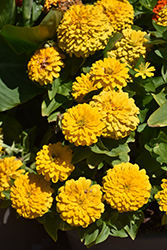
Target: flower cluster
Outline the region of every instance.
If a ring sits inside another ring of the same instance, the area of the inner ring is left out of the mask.
[[[149,178],[146,174],[146,173],[145,169],[139,170],[139,166],[137,164],[125,163],[120,163],[122,164],[115,165],[113,169],[109,169],[107,172],[107,175],[103,177],[103,190],[105,193],[104,198],[106,201],[113,209],[117,209],[120,213],[125,212],[131,211],[135,211],[142,207],[144,204],[148,203],[148,200],[150,196],[151,186],[150,181],[149,183]]]
[[[141,55],[144,57],[145,57],[146,53],[146,47],[144,43],[145,43],[149,40],[146,38],[145,37],[147,33],[140,30],[137,31],[132,29],[126,29],[122,31],[123,36],[121,40],[115,43],[115,47],[114,50],[109,51],[108,54],[109,57],[113,57],[119,60],[124,63],[126,63],[129,67],[133,67],[134,66]]]
[[[60,213],[60,217],[69,224],[73,226],[81,226],[84,228],[86,227],[97,219],[99,219],[104,211],[104,205],[102,202],[102,194],[100,185],[95,184],[91,186],[91,180],[87,179],[83,177],[81,177],[76,181],[72,179],[67,181],[66,180],[65,186],[60,187],[59,190],[59,194],[56,198],[57,202],[56,209],[57,207],[57,212]]]
[[[5,194],[3,194],[3,191],[10,190],[10,189],[12,185],[12,179],[16,179],[25,172],[25,170],[20,168],[23,164],[20,160],[16,159],[17,158],[13,156],[11,157],[6,157],[2,159],[0,159],[0,198],[3,199],[5,198]]]
[[[52,180],[53,184],[54,183],[58,182],[58,180],[62,181],[66,180],[71,173],[74,169],[75,167],[71,164],[72,154],[72,149],[68,148],[68,146],[63,146],[61,142],[59,142],[55,144],[44,145],[42,149],[37,153],[36,160],[36,169],[38,174],[40,174],[44,175],[44,178],[48,181]]]
[[[95,51],[104,49],[112,33],[113,29],[109,22],[107,17],[99,8],[92,5],[74,5],[67,11],[66,11],[60,24],[58,27],[57,31],[58,45],[60,48],[71,56],[74,55],[77,57],[87,57],[95,53]]]
[[[167,199],[166,195],[167,189],[167,179],[162,179],[162,181],[161,188],[163,189],[156,194],[155,193],[155,197],[154,195],[155,199],[159,200],[159,209],[162,211],[166,212],[167,215]]]
[[[153,16],[153,21],[154,19],[157,23],[158,24],[163,26],[167,26],[166,19],[167,19],[166,16],[166,12],[167,0],[159,0],[157,4],[155,5],[153,9],[153,13],[156,13]]]
[[[36,51],[32,57],[28,64],[28,70],[29,78],[33,81],[39,82],[42,85],[46,85],[53,82],[54,78],[58,78],[60,76],[59,72],[61,71],[61,67],[65,66],[62,60],[66,57],[61,53],[60,53],[58,48],[54,47],[49,47],[47,48],[43,48]]]
[[[37,175],[33,173],[29,174],[29,173],[24,174],[26,175],[20,175],[15,181],[12,187],[11,188],[11,197],[12,207],[16,209],[17,213],[25,218],[33,219],[42,216],[51,208],[53,200],[52,196],[53,190],[54,189],[50,188],[50,183],[44,180],[42,176]]]

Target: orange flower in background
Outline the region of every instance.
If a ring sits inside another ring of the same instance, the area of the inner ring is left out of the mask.
[[[22,5],[22,0],[15,0],[16,4],[16,6],[21,7]]]
[[[159,16],[160,15],[158,15],[161,10],[167,5],[167,0],[159,0],[157,4],[157,6],[156,4],[153,10],[153,11],[155,14],[152,19],[156,21],[158,20]]]

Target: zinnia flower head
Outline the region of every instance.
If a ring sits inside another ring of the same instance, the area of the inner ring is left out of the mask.
[[[54,144],[44,145],[42,149],[37,153],[36,162],[36,169],[38,173],[44,175],[44,178],[48,181],[52,180],[55,184],[58,180],[62,181],[66,180],[71,173],[74,169],[75,167],[71,164],[71,160],[73,155],[72,153],[72,149],[68,148],[68,146],[63,146],[61,142],[59,142]]]
[[[97,107],[102,117],[102,121],[105,125],[105,126],[102,132],[102,136],[104,137],[108,137],[116,139],[124,138],[125,137],[131,133],[131,131],[134,131],[138,125],[139,121],[139,119],[137,115],[139,114],[139,108],[135,105],[134,100],[133,98],[128,98],[128,93],[120,91],[121,92],[117,92],[113,90],[114,91],[103,91],[98,95],[97,95],[92,98],[93,100],[89,103],[93,107]]]
[[[159,207],[160,211],[162,211],[166,212],[167,215],[167,194],[166,196],[167,190],[167,179],[162,179],[162,185],[161,183],[162,190],[160,191],[156,194],[155,194],[154,198],[157,199],[159,199],[158,204],[159,202]]]
[[[56,9],[62,10],[64,12],[68,10],[72,5],[75,5],[82,4],[82,1],[80,0],[46,0],[44,6],[43,10],[47,12],[54,6],[55,8],[56,6]]]
[[[134,15],[134,11],[133,7],[128,1],[124,0],[123,1],[119,0],[101,0],[97,1],[97,6],[106,14],[109,19],[110,24],[111,24],[114,29],[114,32],[121,32],[123,29],[130,28],[133,23]]]
[[[64,67],[64,64],[62,60],[63,59],[66,57],[61,53],[59,52],[58,48],[54,47],[48,47],[46,48],[38,49],[31,58],[28,64],[28,70],[29,78],[33,81],[39,82],[42,85],[46,85],[53,82],[54,78],[58,78],[60,76],[59,72],[61,71],[61,67]]]
[[[59,190],[59,194],[56,198],[57,204],[56,203],[57,212],[60,213],[60,217],[65,221],[72,226],[81,226],[84,228],[91,224],[93,222],[101,217],[101,213],[105,212],[104,211],[104,204],[101,202],[102,198],[102,194],[100,185],[96,184],[95,184],[91,186],[91,180],[84,178],[86,177],[81,177],[76,181],[72,179],[67,181],[66,180],[65,186],[60,187]]]
[[[78,102],[86,101],[87,100],[83,100],[83,97],[90,92],[94,90],[97,90],[97,88],[98,87],[94,86],[94,82],[91,78],[90,74],[89,73],[85,74],[87,75],[81,74],[81,76],[76,77],[76,81],[74,83],[73,81],[72,88],[73,92],[72,93],[73,96],[76,100]]]
[[[0,159],[0,198],[3,199],[5,198],[5,196],[2,192],[10,189],[12,185],[12,183],[11,179],[15,179],[17,178],[25,172],[25,170],[19,168],[24,164],[19,160],[15,158],[17,157],[13,156],[11,157],[6,157],[2,159]]]
[[[149,196],[150,198],[151,185],[149,181],[149,177],[146,174],[146,173],[145,169],[143,169],[139,170],[139,166],[136,164],[132,164],[128,162],[126,163],[121,163],[115,166],[107,171],[107,175],[103,177],[103,192],[105,192],[104,197],[104,198],[108,204],[110,204],[111,208],[116,209],[121,213],[123,212],[136,211],[148,202]]]
[[[92,5],[73,5],[70,9],[66,11],[57,30],[58,44],[60,48],[71,56],[74,54],[77,57],[87,57],[95,53],[95,51],[104,49],[112,33],[113,29],[109,22],[107,17],[99,8]]]
[[[100,88],[109,89],[113,89],[116,87],[119,89],[121,89],[127,85],[127,80],[129,77],[128,73],[129,69],[126,66],[126,64],[124,64],[114,58],[104,58],[104,60],[100,60],[95,62],[92,66],[90,72],[91,78],[95,83],[94,82],[95,87]]]
[[[96,107],[93,108],[93,107],[88,104],[84,103],[85,104],[79,104],[76,106],[71,107],[73,108],[68,109],[66,113],[64,113],[64,116],[62,120],[62,127],[63,131],[62,131],[65,136],[65,139],[69,141],[70,143],[74,143],[76,147],[77,146],[81,145],[83,146],[87,145],[88,146],[98,141],[97,137],[101,136],[102,130],[104,126],[104,125],[101,120],[101,116]]]
[[[123,35],[123,38],[115,44],[115,49],[108,52],[108,56],[110,57],[114,57],[122,62],[127,64],[129,67],[133,67],[136,63],[140,56],[143,55],[143,57],[145,57],[146,51],[146,46],[143,44],[148,41],[148,39],[144,37],[147,33],[140,30],[136,31],[137,30],[127,29],[126,29],[122,31]]]
[[[161,14],[162,16],[163,11],[161,10],[166,9],[167,4],[167,0],[159,0],[158,2],[153,9],[153,11],[155,14],[152,19],[156,21],[158,20],[160,16]],[[165,24],[164,26],[166,26]],[[160,15],[159,14],[160,12]]]
[[[50,187],[50,183],[43,179],[43,177],[33,173],[27,173],[24,175],[22,175],[16,179],[11,189],[11,193],[10,196],[13,208],[16,209],[17,213],[25,218],[32,219],[43,216],[51,208],[53,200],[52,195],[52,193],[55,191]]]
[[[163,26],[167,26],[167,5],[165,5],[164,8],[161,9],[158,14],[157,24]]]
[[[144,79],[147,77],[151,77],[154,76],[154,72],[153,74],[152,71],[155,71],[155,67],[153,66],[149,67],[150,63],[146,62],[146,63],[145,65],[142,61],[140,65],[139,64],[139,69],[136,69],[135,67],[135,71],[139,72],[135,74],[135,77],[137,77],[141,76],[143,80]]]

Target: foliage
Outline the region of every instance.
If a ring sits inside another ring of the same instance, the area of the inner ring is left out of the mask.
[[[154,210],[155,200],[154,196],[161,188],[161,179],[166,178],[167,164],[167,82],[167,27],[158,25],[152,18],[154,5],[158,4],[156,0],[128,0],[134,8],[135,17],[132,28],[136,30],[147,31],[148,42],[145,44],[148,49],[145,56],[141,55],[136,62],[134,67],[129,68],[129,81],[123,91],[128,93],[130,98],[134,99],[136,105],[140,110],[138,117],[140,121],[137,129],[124,138],[117,140],[110,138],[99,137],[97,142],[89,146],[77,146],[68,142],[62,132],[61,121],[64,113],[70,108],[78,104],[72,95],[72,85],[76,77],[89,72],[92,64],[107,57],[108,51],[112,51],[116,42],[122,40],[122,32],[111,35],[105,48],[85,58],[70,56],[63,51],[66,57],[59,77],[50,84],[42,86],[37,82],[33,82],[28,78],[27,65],[34,52],[40,48],[50,46],[58,46],[56,31],[64,15],[63,11],[52,8],[47,14],[43,10],[44,0],[32,1],[24,0],[22,7],[16,6],[15,0],[1,0],[0,5],[0,121],[3,136],[2,153],[0,150],[0,158],[14,155],[23,162],[22,168],[29,172],[36,173],[35,158],[38,151],[46,144],[60,142],[64,145],[69,145],[73,152],[71,163],[76,167],[68,178],[76,180],[81,176],[91,180],[93,184],[98,184],[102,186],[102,179],[106,174],[107,170],[122,162],[137,163],[141,169],[145,169],[152,186],[151,195],[147,204],[136,211],[120,213],[104,201],[105,209],[100,218],[85,228],[76,227],[81,240],[88,248],[105,240],[110,236],[125,237],[130,237],[134,240],[146,215],[147,208]],[[47,213],[37,220],[44,225],[46,231],[56,242],[58,229],[67,230],[74,228],[61,219],[59,214],[56,210],[56,199]],[[148,62],[155,67],[154,77],[143,78],[134,76],[141,62]],[[1,192],[6,196],[1,205],[1,209],[11,205],[10,196],[10,190]],[[65,185],[65,181],[52,184],[54,198],[58,195],[60,186]],[[83,102],[100,93],[102,89],[88,92],[83,98]],[[162,225],[167,224],[167,215],[160,211],[159,221],[162,217]],[[94,4],[94,1],[84,1],[85,4]]]

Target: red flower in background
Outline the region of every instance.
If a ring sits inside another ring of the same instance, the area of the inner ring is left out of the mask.
[[[17,6],[21,7],[22,5],[22,0],[15,0]]]

